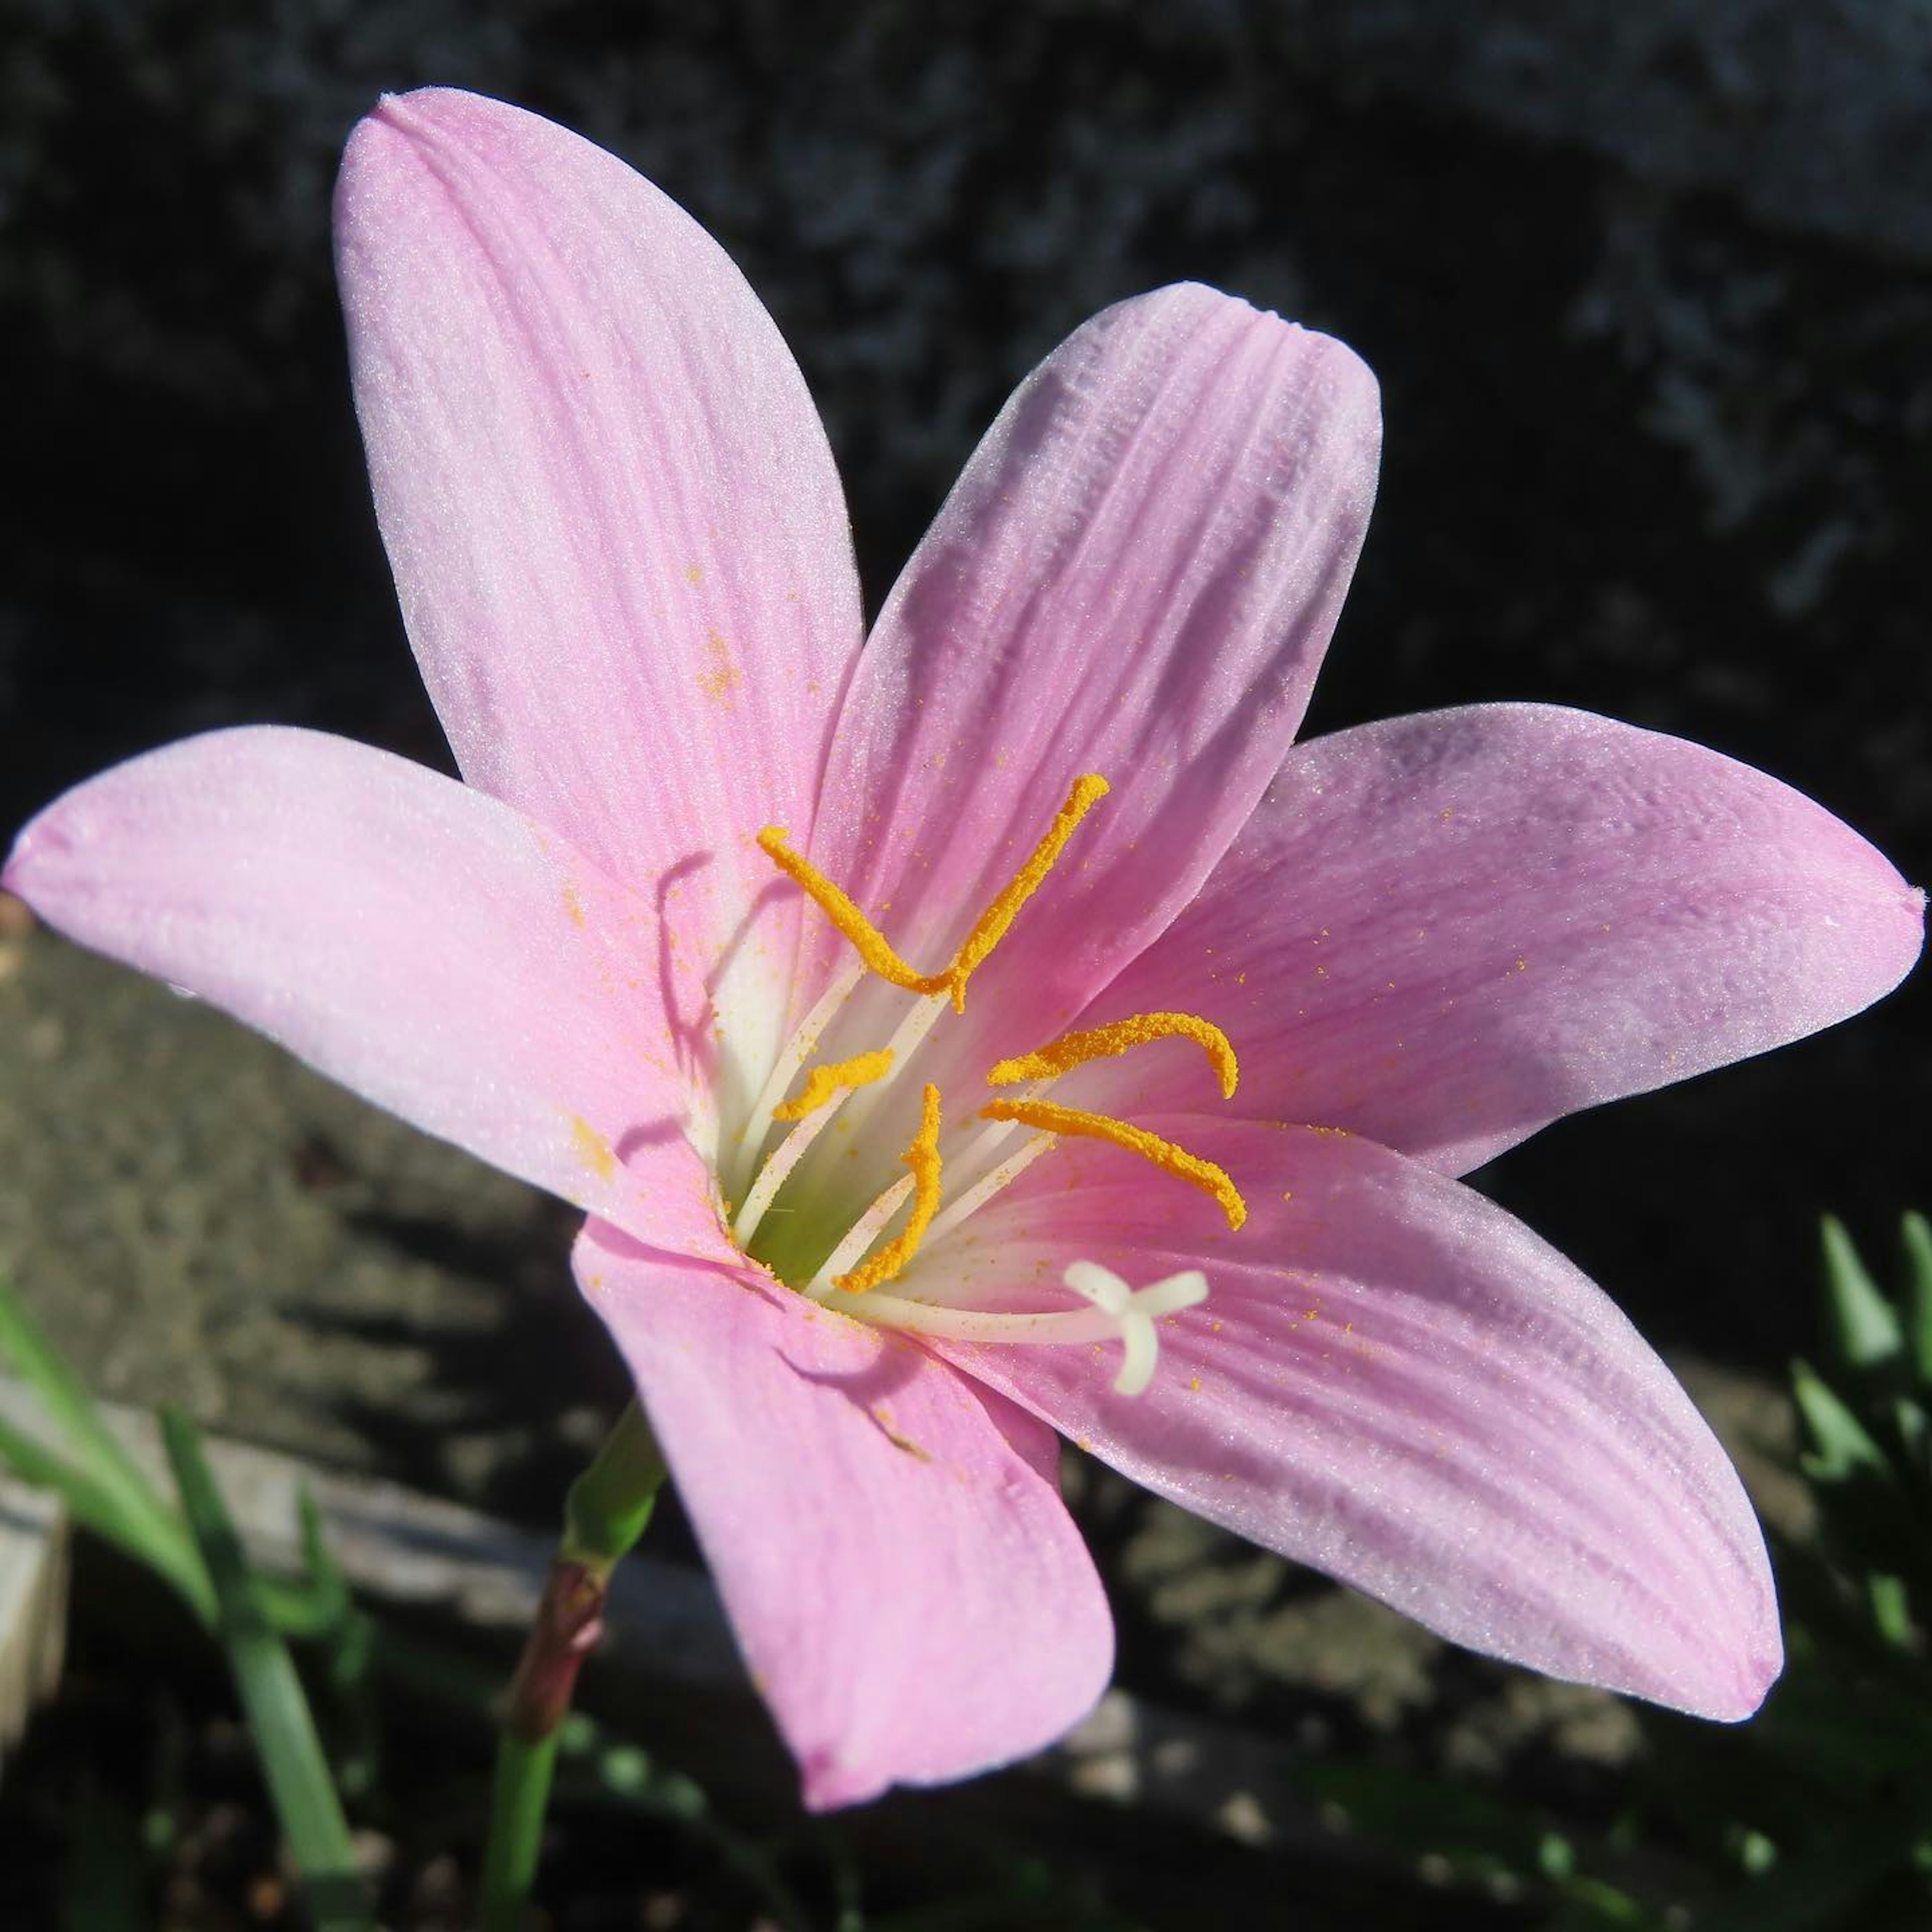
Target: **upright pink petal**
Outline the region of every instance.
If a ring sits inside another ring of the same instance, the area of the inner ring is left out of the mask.
[[[776,328],[724,252],[676,206],[610,154],[534,115],[472,95],[428,89],[386,100],[351,140],[337,194],[338,256],[356,394],[381,524],[412,645],[466,778],[561,832],[607,872],[649,892],[675,878],[688,943],[715,951],[772,873],[750,842],[775,820],[807,836],[829,724],[861,635],[858,596],[844,500],[818,417]]]
[[[1736,1720],[1754,1710],[1782,1660],[1774,1594],[1761,1534],[1730,1462],[1678,1384],[1612,1304],[1569,1264],[1499,1208],[1430,1169],[1355,1136],[1187,1116],[1148,1124],[1227,1168],[1246,1196],[1250,1218],[1232,1234],[1214,1204],[1156,1178],[1128,1155],[1062,1145],[947,1250],[946,1263],[986,1294],[1004,1275],[1031,1294],[1076,1258],[1097,1261],[1136,1286],[1198,1266],[1210,1283],[1206,1303],[1160,1324],[1155,1378],[1138,1398],[1114,1394],[1108,1348],[946,1346],[944,1352],[1140,1483],[1258,1543],[1356,1586],[1455,1641],[1555,1676],[1629,1692],[1706,1716]]]
[[[1372,496],[1380,430],[1374,380],[1348,350],[1209,290],[1184,285],[1118,304],[1079,329],[1022,384],[982,444],[888,602],[840,716],[813,857],[877,917],[909,958],[935,970],[1045,832],[1078,775],[1097,771],[1114,785],[973,987],[972,1002],[1014,1017],[1008,1051],[1030,1042],[1041,1015],[1066,1016],[1174,916],[1247,818],[1293,736],[1354,564]]]
[[[1234,1040],[1244,1076],[1234,1106],[1255,1116],[1348,1126],[1450,1173],[1465,1172],[1562,1114],[1766,1051],[1850,1016],[1895,986],[1919,953],[1925,902],[1876,850],[1820,806],[1771,778],[1700,746],[1570,710],[1511,704],[1392,720],[1312,742],[1290,754],[1264,805],[1190,908],[1096,1003],[1097,1016],[1182,1005],[1213,1017]],[[1148,1072],[1151,1062],[1111,1075],[1124,1084]]]
[[[70,938],[217,1004],[376,1104],[664,1247],[725,1253],[704,1168],[683,1136],[690,1086],[659,996],[662,938],[654,909],[510,808],[439,775],[349,740],[266,728],[224,732],[184,741],[111,770],[57,800],[20,836],[3,882]]]
[[[668,1262],[593,1222],[574,1254],[579,1282],[627,1358],[754,1675],[802,1771],[806,1802],[820,1810],[862,1801],[892,1784],[943,1782],[1010,1761],[1048,1743],[1087,1712],[1106,1685],[1113,1658],[1111,1618],[1090,1558],[1050,1479],[1036,1466],[1034,1431],[1016,1448],[997,1423],[1004,1405],[907,1342],[814,1306],[751,1267],[710,1271]]]

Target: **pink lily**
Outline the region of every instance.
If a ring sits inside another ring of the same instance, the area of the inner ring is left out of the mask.
[[[1498,1657],[1726,1720],[1754,1709],[1782,1661],[1764,1544],[1732,1468],[1670,1374],[1595,1286],[1456,1177],[1564,1113],[1756,1053],[1847,1016],[1896,984],[1918,952],[1924,896],[1820,806],[1712,752],[1590,716],[1536,706],[1474,707],[1292,742],[1364,531],[1378,452],[1375,385],[1347,349],[1198,286],[1122,303],[1076,332],[1022,386],[982,444],[865,642],[841,488],[802,377],[738,272],[689,218],[612,157],[536,117],[460,93],[387,100],[352,139],[338,189],[339,266],[376,504],[411,640],[467,783],[340,740],[281,728],[224,731],[160,750],[79,787],[22,832],[4,882],[71,937],[213,1000],[377,1103],[588,1210],[576,1274],[631,1366],[754,1676],[820,1808],[968,1774],[1034,1750],[1080,1718],[1110,1673],[1108,1611],[1055,1484],[1056,1429],[1154,1490]],[[969,950],[1016,875],[1034,889],[976,964]],[[1087,807],[1048,864],[1024,867],[1088,774]],[[855,964],[854,944],[888,950],[923,992]],[[1016,1072],[994,1064],[1125,1020]]]

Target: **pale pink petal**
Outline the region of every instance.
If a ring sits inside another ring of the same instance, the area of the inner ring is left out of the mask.
[[[1450,1173],[1465,1172],[1560,1115],[1766,1051],[1848,1017],[1890,990],[1910,968],[1922,943],[1924,901],[1874,848],[1817,804],[1769,777],[1701,747],[1574,711],[1495,705],[1394,720],[1312,742],[1291,754],[1262,807],[1187,911],[1095,1003],[1095,1016],[1179,1006],[1211,1017],[1231,1035],[1243,1070],[1234,1107],[1255,1117],[1347,1126]],[[1195,1090],[1151,1055],[1110,1073],[1117,1104],[1193,1105]]]
[[[682,1134],[689,1085],[658,993],[664,935],[653,908],[506,806],[408,762],[345,740],[290,729],[226,731],[182,742],[116,768],[64,796],[21,833],[3,883],[70,938],[220,1005],[370,1100],[504,1169],[602,1214],[668,1250],[724,1252],[705,1171]]]
[[[1006,1438],[975,1386],[908,1342],[813,1306],[752,1267],[713,1270],[670,1263],[593,1222],[574,1252],[579,1284],[626,1355],[752,1672],[802,1769],[806,1803],[820,1810],[870,1798],[890,1784],[944,1782],[1010,1761],[1052,1741],[1087,1712],[1107,1682],[1112,1658],[1112,1621],[1090,1557],[1049,1479]]]
[[[1056,1430],[983,1383],[969,1381],[965,1384],[983,1406],[996,1427],[1016,1453],[1058,1493],[1060,1481],[1061,1442]]]
[[[1077,776],[1096,771],[1113,784],[970,992],[1009,1052],[1032,1044],[1042,1016],[1065,1018],[1175,914],[1251,812],[1294,735],[1353,568],[1372,500],[1380,433],[1375,382],[1347,348],[1206,288],[1184,285],[1118,304],[1078,330],[1019,388],[978,450],[886,604],[838,720],[814,855],[924,970],[937,970],[1046,831]]]
[[[1198,1266],[1211,1284],[1206,1304],[1159,1324],[1160,1360],[1152,1384],[1137,1398],[1112,1390],[1117,1349],[947,1345],[942,1352],[1140,1483],[1263,1545],[1353,1584],[1456,1642],[1558,1677],[1623,1690],[1706,1716],[1737,1720],[1755,1709],[1782,1661],[1774,1598],[1761,1532],[1730,1462],[1677,1382],[1605,1295],[1519,1222],[1459,1184],[1358,1137],[1191,1116],[1148,1124],[1228,1168],[1246,1194],[1250,1218],[1232,1234],[1215,1205],[1116,1151],[1064,1143],[931,1260],[956,1286],[1012,1280],[1017,1296],[1081,1258],[1108,1266],[1135,1287]]]
[[[338,261],[359,412],[381,523],[412,644],[466,778],[558,830],[609,874],[648,892],[676,878],[687,943],[716,952],[772,872],[750,842],[775,820],[806,837],[830,719],[861,636],[858,594],[844,500],[818,415],[772,322],[723,251],[676,206],[610,154],[536,116],[470,94],[428,89],[386,100],[350,140],[337,194]]]

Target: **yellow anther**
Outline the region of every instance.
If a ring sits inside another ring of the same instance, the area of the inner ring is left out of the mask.
[[[947,977],[956,1012],[964,1012],[966,981],[1006,933],[1018,912],[1042,884],[1072,834],[1093,806],[1111,790],[1106,779],[1096,774],[1086,774],[1076,779],[1066,802],[1024,866],[982,914],[956,956]]]
[[[854,946],[868,968],[890,983],[922,995],[949,992],[956,1012],[964,1012],[966,982],[1003,938],[1022,907],[1040,886],[1089,809],[1112,789],[1106,779],[1095,773],[1077,778],[1064,804],[1030,857],[979,918],[944,972],[923,975],[900,956],[884,936],[844,891],[790,848],[784,829],[770,826],[759,832],[756,842],[767,856],[810,896]]]
[[[1142,1156],[1164,1171],[1202,1190],[1219,1202],[1232,1230],[1238,1230],[1246,1218],[1246,1204],[1230,1176],[1222,1168],[1141,1128],[1109,1117],[1040,1101],[994,1101],[980,1110],[981,1118],[994,1120],[1010,1120],[1058,1135],[1095,1138]]]
[[[1213,1065],[1225,1099],[1234,1096],[1238,1082],[1238,1066],[1232,1046],[1221,1029],[1204,1019],[1185,1012],[1158,1012],[1134,1016],[1093,1028],[1069,1032],[1032,1052],[998,1061],[986,1076],[988,1084],[1000,1086],[1058,1076],[1096,1058],[1120,1055],[1135,1046],[1161,1037],[1183,1036],[1199,1044]]]
[[[894,1059],[890,1048],[864,1052],[843,1060],[818,1065],[807,1070],[807,1084],[802,1093],[796,1098],[772,1109],[774,1120],[800,1120],[829,1102],[842,1090],[854,1088],[882,1079],[890,1071]]]
[[[789,847],[788,833],[782,827],[769,826],[759,832],[756,842],[761,850],[814,901],[856,950],[868,968],[886,980],[908,991],[928,994],[946,990],[952,984],[952,970],[935,975],[922,974],[902,959],[849,896]]]
[[[861,1294],[897,1276],[913,1258],[940,1202],[941,1165],[938,1143],[940,1126],[940,1095],[938,1086],[928,1083],[923,1088],[922,1123],[914,1139],[900,1157],[914,1175],[915,1193],[912,1212],[904,1231],[878,1250],[856,1269],[833,1278],[833,1286],[849,1294]]]

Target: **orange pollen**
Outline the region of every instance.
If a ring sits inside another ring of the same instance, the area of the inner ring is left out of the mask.
[[[1004,937],[1019,910],[1039,888],[1088,811],[1112,789],[1103,776],[1088,773],[1076,778],[1064,805],[1028,859],[975,922],[947,968],[937,974],[921,974],[899,954],[847,892],[789,847],[789,835],[782,827],[766,826],[757,836],[758,848],[820,908],[872,973],[904,990],[925,995],[949,992],[956,1012],[964,1012],[966,982]]]
[[[1224,1099],[1233,1096],[1238,1082],[1238,1066],[1232,1045],[1220,1028],[1204,1018],[1185,1012],[1156,1012],[1133,1016],[1093,1028],[1069,1032],[1034,1052],[998,1061],[986,1076],[988,1084],[1002,1086],[1058,1076],[1094,1060],[1123,1054],[1132,1048],[1162,1037],[1183,1036],[1199,1045],[1214,1068]]]
[[[1020,909],[1040,887],[1075,831],[1094,804],[1112,789],[1103,776],[1090,772],[1077,778],[1065,802],[1029,858],[980,917],[956,954],[950,971],[951,993],[955,1012],[963,1013],[967,980],[1003,938]]]
[[[853,944],[866,968],[884,980],[908,991],[927,994],[946,991],[951,982],[950,972],[925,976],[903,960],[848,894],[788,846],[788,834],[782,827],[769,826],[759,832],[756,842],[769,858],[815,902],[841,933]]]
[[[833,1286],[849,1294],[861,1294],[897,1276],[912,1259],[940,1203],[942,1163],[938,1146],[940,1127],[940,1095],[938,1086],[928,1083],[923,1087],[922,1121],[916,1137],[900,1157],[914,1176],[915,1193],[911,1215],[903,1232],[874,1252],[857,1269],[833,1278]]]
[[[1165,1172],[1202,1190],[1218,1201],[1232,1231],[1240,1228],[1248,1210],[1241,1194],[1226,1170],[1146,1130],[1112,1118],[1040,1101],[993,1101],[980,1110],[980,1117],[991,1120],[1016,1122],[1054,1134],[1096,1139],[1142,1156]]]
[[[890,1048],[861,1053],[846,1060],[822,1064],[808,1070],[806,1087],[800,1096],[771,1110],[773,1120],[788,1121],[801,1120],[830,1102],[842,1090],[849,1090],[884,1078],[892,1067],[894,1056]]]

